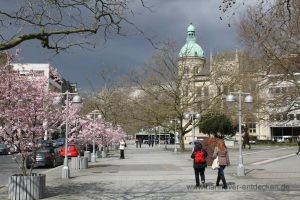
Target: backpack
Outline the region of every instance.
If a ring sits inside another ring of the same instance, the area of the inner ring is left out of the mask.
[[[198,151],[194,152],[195,159],[194,157],[195,164],[198,164],[205,163],[205,158],[204,153],[205,155],[204,151]]]

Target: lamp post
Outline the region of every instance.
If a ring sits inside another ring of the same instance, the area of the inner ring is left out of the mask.
[[[47,119],[44,119],[43,121],[43,125],[42,125],[45,132],[44,135],[44,140],[48,140],[48,132],[47,127],[48,129],[48,123]]]
[[[192,151],[194,150],[195,136],[195,122],[197,119],[200,120],[201,116],[198,112],[188,112],[190,113],[185,113],[184,116],[185,119],[191,119],[192,123],[192,132],[193,138],[192,142],[193,148],[192,146]]]
[[[155,132],[156,130],[158,134],[158,146],[160,149],[160,131],[159,126],[156,126],[155,128]]]
[[[77,94],[79,93],[71,93],[68,91],[65,92],[60,95],[66,95],[66,113],[67,111],[66,120],[66,125],[65,142],[65,150],[64,165],[62,169],[62,178],[65,179],[69,179],[70,175],[70,171],[68,165],[68,142],[69,124],[69,106],[70,102],[69,97],[70,95],[74,95],[72,99],[72,103],[82,103],[82,98]],[[54,103],[58,105],[62,103],[62,99],[60,96],[55,98]]]
[[[177,119],[174,119],[170,120],[171,125],[173,122],[174,124],[174,150],[175,154],[177,151],[177,147],[176,143],[177,141],[177,137],[176,132],[177,124],[178,124],[181,122]]]
[[[92,117],[93,122],[95,122],[96,117],[100,119],[102,118],[102,115],[101,115],[99,110],[95,110],[93,111],[87,115],[89,119],[90,118]],[[91,156],[91,162],[96,162],[96,158],[95,145],[95,130],[93,133],[93,152]]]
[[[240,90],[237,92],[230,92],[230,94],[226,96],[226,101],[229,102],[234,102],[234,95],[238,95],[238,111],[239,129],[239,135],[240,133],[239,142],[239,153],[237,171],[237,175],[240,176],[245,176],[245,169],[243,164],[242,147],[242,132],[241,128],[242,120],[242,110],[241,112],[242,104],[242,95],[246,95],[245,100],[244,98],[244,103],[253,103],[253,97],[249,94],[251,93],[245,93]]]

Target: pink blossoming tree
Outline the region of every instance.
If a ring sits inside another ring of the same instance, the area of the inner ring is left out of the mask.
[[[10,65],[0,66],[0,107],[1,111],[0,116],[0,139],[4,140],[6,144],[15,145],[17,146],[19,152],[20,159],[15,159],[18,164],[20,169],[24,175],[31,175],[33,169],[27,170],[26,167],[26,160],[30,157],[34,159],[36,153],[38,141],[43,139],[45,128],[43,125],[44,120],[48,122],[48,128],[55,126],[62,120],[61,115],[53,105],[53,100],[56,95],[55,93],[48,91],[47,85],[48,81],[45,76],[36,76],[32,73],[25,76],[20,75],[19,71],[14,71]]]

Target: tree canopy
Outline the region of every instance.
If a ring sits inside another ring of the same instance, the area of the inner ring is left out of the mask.
[[[217,115],[208,116],[204,116],[204,117],[199,125],[199,126],[201,130],[204,134],[213,135],[214,137],[221,138],[221,139],[225,137],[223,136],[233,136],[235,133],[236,132],[233,126],[231,121],[226,115],[222,114],[215,114]]]

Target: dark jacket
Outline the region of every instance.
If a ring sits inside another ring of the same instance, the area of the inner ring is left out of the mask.
[[[200,164],[195,163],[195,155],[194,153],[198,151],[202,151],[204,152],[204,156],[205,158],[207,157],[207,153],[202,147],[202,145],[196,145],[192,154],[191,157],[193,160],[193,167],[198,169],[201,168],[206,168],[207,166],[206,160],[204,163],[198,163]]]

